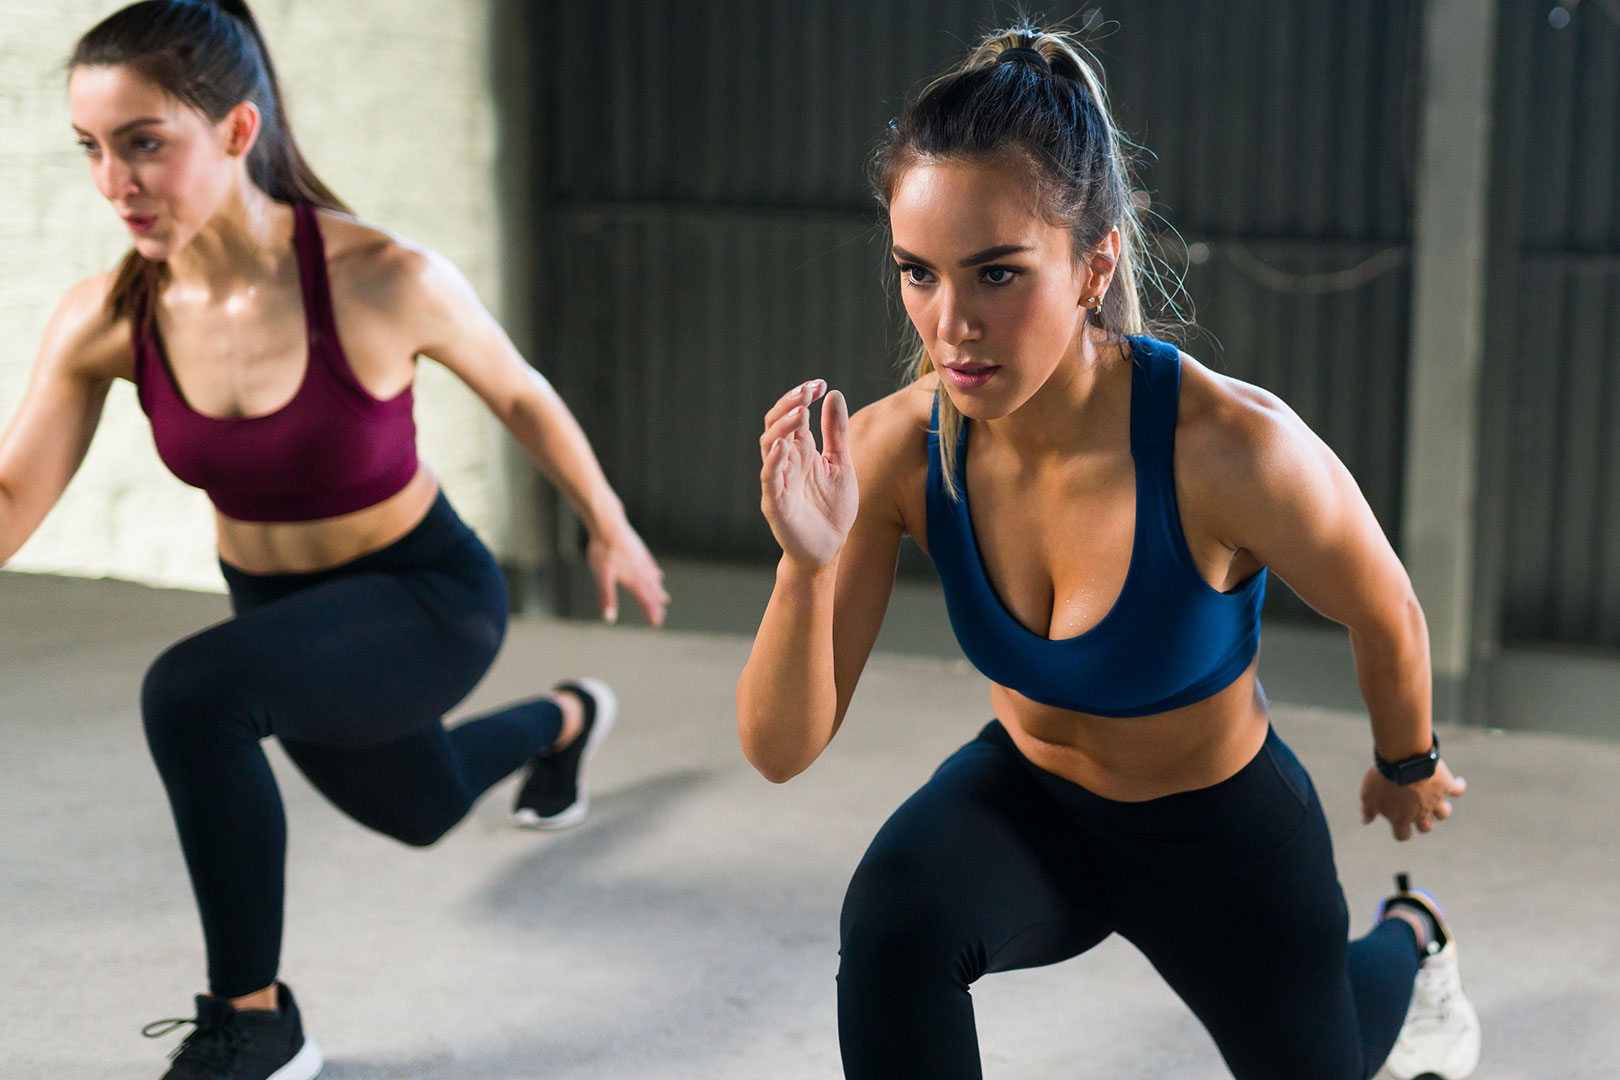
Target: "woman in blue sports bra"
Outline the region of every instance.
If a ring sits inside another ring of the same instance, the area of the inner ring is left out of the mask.
[[[1119,933],[1139,948],[1200,1019],[1238,1080],[1366,1080],[1383,1066],[1401,1080],[1427,1073],[1460,1080],[1478,1064],[1478,1020],[1461,989],[1455,940],[1432,896],[1400,884],[1367,934],[1353,942],[1321,806],[1305,770],[1271,728],[1256,671],[1260,606],[1269,567],[1323,614],[1349,627],[1372,725],[1376,764],[1362,785],[1363,818],[1386,817],[1397,839],[1432,830],[1464,788],[1440,760],[1431,724],[1426,625],[1407,576],[1346,468],[1284,404],[1262,390],[1216,374],[1144,331],[1140,242],[1125,156],[1090,55],[1067,35],[1026,27],[990,36],[955,70],[924,89],[893,126],[874,163],[874,188],[888,215],[901,295],[921,343],[914,382],[850,419],[842,395],[816,380],[793,389],[767,413],[762,441],[762,508],[783,550],[774,591],[737,691],[743,751],[764,776],[782,783],[810,765],[837,731],[881,625],[902,537],[910,534],[934,559],[963,651],[991,679],[992,720],[884,824],[852,878],[841,919],[840,1038],[846,1076],[863,1080],[981,1076],[969,985],[986,972],[1057,963]],[[807,416],[824,394],[819,453]]]

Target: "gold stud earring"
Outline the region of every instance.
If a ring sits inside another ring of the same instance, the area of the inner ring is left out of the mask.
[[[1082,306],[1087,309],[1098,308],[1101,302],[1099,297],[1095,296],[1086,297],[1082,302]]]

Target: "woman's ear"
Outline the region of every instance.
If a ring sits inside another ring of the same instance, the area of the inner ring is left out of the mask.
[[[262,118],[258,108],[252,101],[243,101],[234,106],[219,123],[218,127],[227,154],[234,157],[245,157],[250,154],[261,132]]]
[[[1085,292],[1088,295],[1100,297],[1106,293],[1118,264],[1121,242],[1119,230],[1116,226],[1108,234],[1087,259],[1088,278]]]

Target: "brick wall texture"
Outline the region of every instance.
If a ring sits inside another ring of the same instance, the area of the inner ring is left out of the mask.
[[[493,309],[500,296],[487,16],[482,0],[258,0],[255,10],[277,63],[294,131],[313,166],[360,216],[447,255],[463,270]],[[110,0],[0,0],[0,423],[8,423],[20,402],[46,320],[63,292],[75,281],[116,264],[128,244],[122,225],[94,189],[70,128],[62,66],[78,35],[121,5]],[[208,500],[169,475],[158,460],[131,385],[120,382],[112,396],[88,459],[58,506],[7,569],[115,577],[163,585],[220,588]],[[501,459],[498,427],[474,396],[438,365],[423,362],[417,383],[417,411],[422,453],[462,513],[488,540],[498,534]]]

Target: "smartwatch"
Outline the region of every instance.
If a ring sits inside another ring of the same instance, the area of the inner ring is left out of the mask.
[[[1405,786],[1428,779],[1434,775],[1440,758],[1438,738],[1437,734],[1432,736],[1432,744],[1427,752],[1393,763],[1385,761],[1375,750],[1374,759],[1377,770],[1385,777],[1400,786]]]

